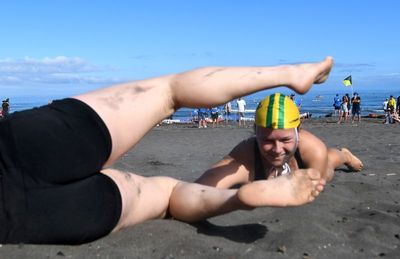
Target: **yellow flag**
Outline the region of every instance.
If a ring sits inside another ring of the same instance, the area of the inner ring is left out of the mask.
[[[347,77],[343,80],[343,84],[346,86],[351,86],[352,84],[352,76],[351,75]]]

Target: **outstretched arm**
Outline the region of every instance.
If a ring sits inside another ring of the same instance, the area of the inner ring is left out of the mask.
[[[308,168],[313,168],[317,170],[321,173],[322,178],[329,182],[333,176],[334,167],[333,170],[328,162],[328,151],[326,146],[323,141],[322,141],[317,137],[311,133],[303,129],[301,129],[299,133],[299,148],[300,154],[304,164]]]
[[[243,164],[239,162],[229,155],[227,155],[202,174],[195,182],[201,184],[221,188],[227,189],[232,187],[238,184],[243,184],[249,182],[249,170]]]
[[[236,185],[241,184],[249,183],[251,180],[251,173],[253,169],[254,160],[252,152],[254,148],[254,142],[252,139],[248,139],[241,142],[236,146],[233,149],[229,154],[222,159],[216,163],[209,169],[200,176],[195,182],[204,185],[227,189]]]
[[[321,177],[328,182],[332,180],[334,176],[334,172],[336,168],[346,165],[350,170],[357,171],[361,171],[363,167],[361,160],[352,154],[348,149],[344,148],[340,150],[335,148],[327,148],[325,144],[318,138],[309,132],[304,130],[300,130],[300,136],[301,142],[299,148],[303,161],[308,168],[312,168],[316,169],[321,172]]]

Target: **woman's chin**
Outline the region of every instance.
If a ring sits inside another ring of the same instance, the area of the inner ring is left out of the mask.
[[[285,158],[283,157],[279,157],[271,158],[271,157],[268,159],[268,163],[275,167],[279,167],[284,165],[285,161]]]

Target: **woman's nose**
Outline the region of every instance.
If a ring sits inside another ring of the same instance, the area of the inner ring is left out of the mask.
[[[283,146],[281,142],[279,141],[275,141],[273,145],[273,151],[276,153],[282,153],[283,149]]]

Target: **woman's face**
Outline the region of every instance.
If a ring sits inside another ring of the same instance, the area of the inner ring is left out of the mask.
[[[256,135],[257,141],[262,158],[267,162],[272,165],[276,167],[282,166],[286,161],[288,156],[291,155],[296,147],[296,134],[295,129],[270,129],[262,127],[256,126]]]

